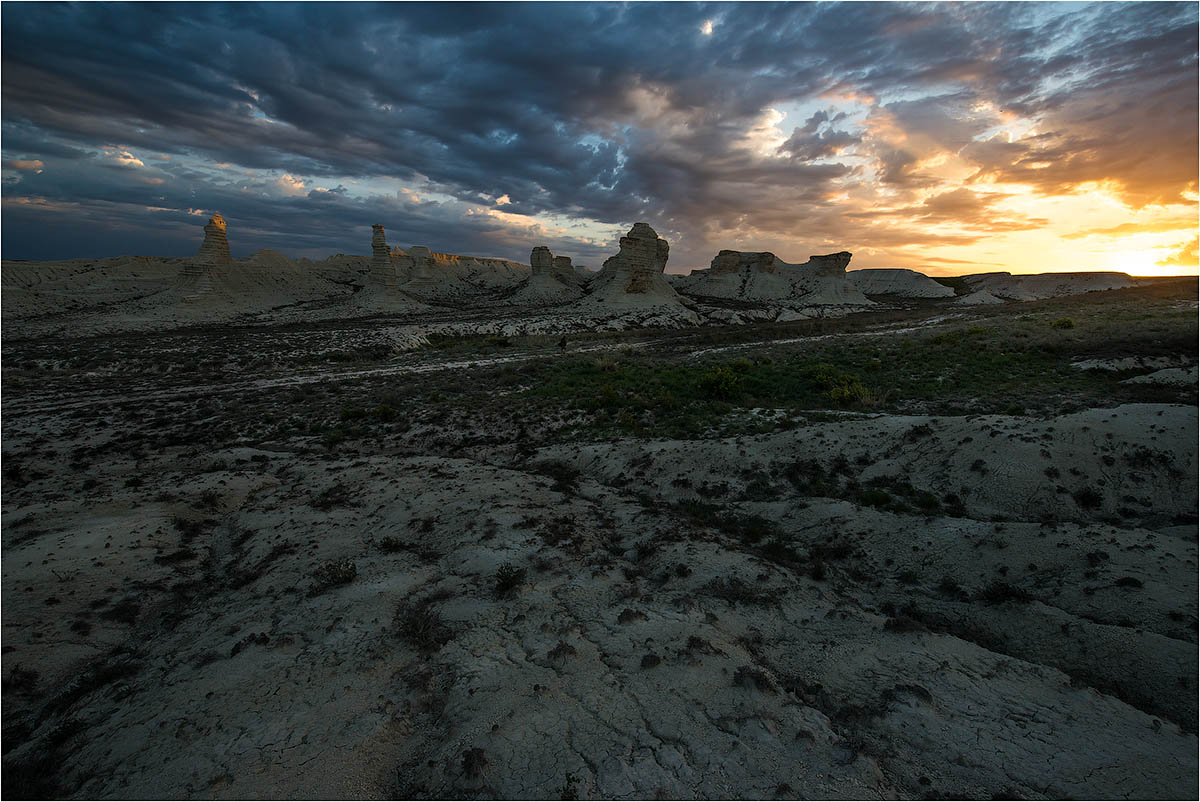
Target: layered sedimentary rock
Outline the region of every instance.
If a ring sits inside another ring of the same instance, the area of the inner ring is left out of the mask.
[[[852,255],[845,251],[832,254],[813,256],[804,264],[792,264],[784,262],[771,252],[744,252],[722,249],[712,261],[708,270],[696,271],[677,282],[683,292],[697,297],[785,304],[820,305],[865,305],[871,303],[846,277],[845,269]]]
[[[866,295],[871,295],[916,298],[930,298],[951,297],[955,295],[954,290],[917,271],[905,269],[866,269],[851,272],[847,274],[851,282]]]
[[[638,305],[675,304],[680,302],[679,295],[663,276],[669,253],[669,245],[647,223],[636,223],[620,241],[618,254],[606,260],[601,271],[592,284],[591,298],[607,303],[630,304]]]
[[[384,225],[375,223],[372,227],[372,256],[368,278],[368,283],[371,288],[378,290],[393,290],[396,286],[396,271],[393,265],[391,252],[387,244]]]
[[[511,302],[521,304],[551,304],[566,303],[577,299],[582,293],[579,282],[574,273],[569,257],[555,257],[547,246],[538,246],[532,249],[530,259],[531,273],[529,279],[513,294]]]
[[[555,256],[553,260],[553,274],[561,281],[565,283],[578,283],[578,277],[574,268],[571,257],[563,256]]]
[[[201,264],[228,264],[232,262],[226,231],[227,225],[221,214],[214,214],[204,227],[204,239],[194,261]]]
[[[267,269],[283,269],[294,267],[294,263],[284,255],[274,250],[268,249],[265,249],[254,252],[249,258],[245,260],[245,264],[251,267]]]
[[[420,299],[450,302],[482,298],[510,291],[530,276],[530,267],[509,260],[455,255],[435,252],[424,246],[413,246],[402,252],[393,252],[401,283],[398,288]]]
[[[189,304],[201,302],[210,303],[219,301],[226,302],[230,300],[220,290],[221,279],[225,274],[224,266],[232,263],[226,232],[226,222],[220,214],[214,214],[204,227],[204,238],[195,258],[185,265],[180,276],[181,301]]]
[[[1136,282],[1129,275],[1119,272],[1048,273],[1024,275],[1016,275],[1006,272],[996,272],[963,276],[964,284],[972,291],[985,290],[993,296],[1003,299],[1023,301],[1065,296],[1089,292],[1124,288],[1136,286]]]

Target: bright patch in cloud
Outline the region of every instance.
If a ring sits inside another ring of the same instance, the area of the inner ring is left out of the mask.
[[[5,162],[4,166],[9,169],[21,171],[33,171],[40,174],[44,168],[44,163],[39,159],[33,159],[31,160],[12,160]]]
[[[714,23],[713,19],[709,19],[704,21],[700,27],[700,32],[704,35],[709,36],[713,35]]]
[[[273,183],[280,193],[287,196],[300,196],[308,193],[303,180],[290,174],[284,174]]]

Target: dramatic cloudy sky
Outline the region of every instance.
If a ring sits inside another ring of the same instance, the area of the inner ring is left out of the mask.
[[[902,266],[934,273],[1118,269],[1144,274],[1197,271],[1197,7],[1196,3],[730,4],[38,4],[6,3],[2,20],[3,257],[36,259],[133,253],[181,256],[195,252],[206,216],[218,211],[226,217],[235,256],[268,247],[299,256],[369,252],[370,224],[384,223],[391,244],[524,260],[537,243],[596,267],[631,223],[647,220],[672,244],[669,271],[705,266],[720,248],[773,251],[789,262],[844,248],[855,254],[851,267]]]

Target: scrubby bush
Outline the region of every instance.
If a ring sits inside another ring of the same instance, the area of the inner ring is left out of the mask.
[[[426,599],[416,603],[399,605],[394,618],[394,628],[399,636],[419,649],[428,652],[436,651],[454,639],[454,631],[444,623],[434,604],[434,599]]]
[[[1075,328],[1076,323],[1069,317],[1062,317],[1050,323],[1051,328],[1063,330]]]
[[[723,400],[730,400],[741,390],[742,378],[729,367],[720,366],[714,368],[701,376],[700,381],[700,389],[707,397]]]
[[[495,579],[495,591],[497,596],[502,597],[509,596],[524,583],[526,576],[526,570],[510,564],[503,564],[497,571]]]
[[[341,559],[327,562],[317,568],[311,575],[314,581],[314,585],[310,588],[308,596],[315,596],[333,587],[347,584],[353,581],[357,574],[357,568],[355,563],[349,559]]]

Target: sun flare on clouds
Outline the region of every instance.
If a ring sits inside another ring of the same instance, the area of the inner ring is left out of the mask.
[[[252,252],[303,229],[308,256],[361,250],[370,222],[387,224],[389,237],[446,251],[527,260],[531,246],[545,243],[583,263],[600,264],[629,225],[644,219],[671,241],[670,272],[706,267],[719,249],[773,250],[786,262],[843,249],[855,253],[851,268],[904,267],[940,274],[990,271],[1120,270],[1141,275],[1198,272],[1197,10],[1194,4],[739,4],[697,20],[695,6],[676,4],[505,6],[467,30],[440,24],[441,7],[390,5],[386,27],[354,22],[319,4],[300,6],[285,26],[272,5],[251,14],[202,4],[179,4],[152,18],[157,33],[129,48],[129,28],[109,6],[16,4],[4,15],[2,162],[5,258],[89,257],[93,234],[119,229],[129,235],[120,252],[138,252],[138,233],[158,236],[165,209],[215,208],[245,234],[234,245]],[[220,62],[164,45],[183,37],[216,37],[225,49]],[[404,29],[418,58],[389,62],[387,31]],[[658,47],[629,48],[629,30],[656,30]],[[51,236],[70,207],[78,237]],[[500,55],[526,52],[530,34],[545,44],[527,59]],[[166,54],[181,64],[170,77],[157,68]],[[119,50],[130,55],[116,66],[101,55]],[[552,34],[565,27],[578,32],[569,42]],[[243,35],[228,36],[231,13]],[[181,255],[194,244],[180,235]]]

